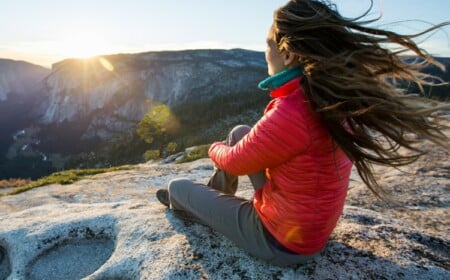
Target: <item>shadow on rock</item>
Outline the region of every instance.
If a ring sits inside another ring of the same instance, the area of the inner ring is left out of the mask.
[[[87,225],[73,228],[63,235],[58,235],[52,238],[48,238],[42,241],[42,246],[47,248],[31,260],[26,269],[26,279],[67,279],[80,279],[92,274],[100,268],[111,256],[115,250],[115,237],[112,229],[92,228]]]
[[[8,252],[0,243],[0,279],[5,279],[9,276],[11,272],[11,267]]]
[[[174,278],[178,277],[188,279],[212,278],[217,279],[385,279],[444,279],[448,269],[445,265],[445,260],[448,256],[448,243],[443,240],[425,236],[394,224],[390,225],[381,216],[371,215],[362,210],[345,215],[345,221],[349,226],[342,226],[330,241],[320,257],[306,264],[287,267],[277,267],[252,257],[223,236],[206,226],[200,225],[194,222],[180,219],[170,210],[166,210],[166,218],[172,225],[174,230],[186,236],[188,244],[184,252],[184,264],[171,272],[170,276]],[[371,231],[374,236],[368,237],[365,232]]]
[[[172,224],[174,230],[186,236],[188,244],[185,250],[185,265],[174,271],[169,275],[173,278],[179,277],[183,279],[280,279],[283,275],[285,271],[291,271],[293,267],[283,268],[274,266],[264,261],[253,257],[237,246],[231,241],[219,233],[209,227],[189,220],[181,219],[170,210],[166,210],[166,217],[170,224]]]
[[[412,233],[406,234],[406,238],[416,243],[414,248],[412,249],[412,253],[414,253],[416,258],[421,259],[427,259],[434,264],[447,270],[450,270],[450,245],[449,241],[442,238],[430,236],[422,233],[414,232],[410,232]]]

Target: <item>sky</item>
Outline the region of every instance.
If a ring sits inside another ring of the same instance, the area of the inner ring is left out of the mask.
[[[272,22],[273,10],[285,4],[285,0],[127,0],[0,0],[0,57],[26,61],[48,67],[52,64],[66,58],[123,53],[132,53],[150,51],[215,48],[221,49],[240,48],[264,51],[267,31]],[[415,33],[435,24],[445,21],[450,21],[450,0],[374,0],[374,7],[368,18],[373,18],[382,14],[382,19],[373,25],[404,33]],[[421,45],[434,55],[450,57],[450,27],[447,26],[426,39]],[[370,0],[334,0],[342,16],[355,17],[364,12],[370,5]]]

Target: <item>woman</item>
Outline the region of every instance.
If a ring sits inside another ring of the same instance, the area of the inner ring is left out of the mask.
[[[171,181],[167,190],[158,190],[157,197],[161,202],[182,214],[190,216],[222,233],[252,255],[278,265],[288,265],[302,263],[315,257],[323,249],[343,210],[351,169],[354,164],[363,181],[378,196],[383,197],[383,193],[372,172],[371,164],[381,164],[395,167],[410,163],[425,153],[414,146],[415,139],[409,136],[413,133],[448,149],[448,139],[442,132],[439,116],[431,114],[445,107],[432,107],[423,99],[406,95],[394,85],[398,82],[413,82],[420,86],[430,83],[432,77],[419,73],[420,67],[427,64],[442,66],[415,44],[411,36],[403,36],[392,32],[366,27],[371,21],[362,22],[358,19],[346,19],[337,12],[335,6],[324,1],[312,0],[291,0],[284,6],[275,11],[273,24],[268,32],[266,56],[269,78],[260,83],[261,88],[270,90],[272,100],[267,106],[263,116],[253,127],[239,126],[232,130],[225,141],[213,143],[208,152],[217,168],[207,186],[180,179]],[[248,201],[234,196],[237,186],[237,175],[249,175],[255,191],[253,201]],[[406,51],[412,51],[422,60],[419,64],[408,63],[398,55]],[[395,52],[385,46],[390,43],[400,46],[402,50]],[[408,154],[398,152],[400,147],[409,150]],[[436,30],[440,25],[424,32]]]

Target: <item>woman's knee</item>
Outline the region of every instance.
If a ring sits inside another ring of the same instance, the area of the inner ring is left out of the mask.
[[[190,187],[188,187],[194,183],[190,180],[185,178],[177,178],[179,179],[174,179],[169,182],[168,185],[169,198],[171,206],[171,208],[175,209],[179,209],[182,210],[183,208],[180,204],[181,201],[186,198],[187,194],[186,192],[189,191]]]
[[[179,178],[169,181],[168,186],[168,188],[169,194],[176,193],[178,189],[186,187],[188,185],[192,184],[192,181],[186,178]]]
[[[232,146],[236,144],[239,141],[247,134],[250,132],[251,128],[250,126],[246,125],[237,125],[231,130],[228,136],[227,143],[228,145]]]

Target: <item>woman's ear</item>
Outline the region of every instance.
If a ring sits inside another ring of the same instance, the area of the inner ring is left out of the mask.
[[[292,54],[294,53],[288,52],[285,51],[283,54],[283,61],[285,66],[287,66],[291,64],[296,59],[296,55]]]

